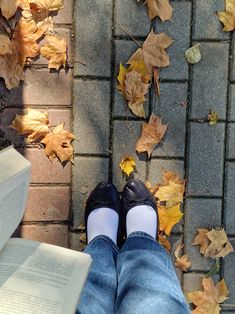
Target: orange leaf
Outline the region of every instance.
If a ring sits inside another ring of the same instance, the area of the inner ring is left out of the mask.
[[[148,11],[149,16],[151,20],[156,17],[159,17],[163,22],[167,20],[170,20],[172,16],[173,10],[170,4],[169,5],[169,0],[145,0],[145,4],[147,5]]]
[[[207,233],[210,231],[207,229],[197,229],[198,233],[195,238],[193,244],[192,242],[193,247],[195,245],[200,245],[200,253],[204,255],[206,251],[207,247],[208,247],[210,242],[207,236]]]
[[[145,150],[148,154],[149,159],[151,155],[153,150],[158,143],[159,145],[159,143],[163,137],[167,129],[167,125],[163,125],[160,118],[153,113],[152,114],[148,124],[146,123],[143,124],[142,133],[140,139],[137,141],[136,146],[136,150],[140,153],[145,152]]]
[[[161,245],[168,251],[170,252],[171,248],[171,245],[169,241],[166,237],[167,236],[160,233],[158,237],[158,240]]]

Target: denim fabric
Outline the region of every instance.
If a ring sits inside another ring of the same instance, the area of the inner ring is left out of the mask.
[[[97,314],[104,313],[111,314],[115,313],[126,314],[167,314],[171,313],[178,314],[187,314],[191,313],[185,299],[173,267],[169,253],[149,235],[143,232],[133,232],[127,239],[120,251],[112,240],[105,236],[98,236],[86,247],[85,252],[91,255],[93,262],[86,284],[79,303],[77,313],[86,314]]]

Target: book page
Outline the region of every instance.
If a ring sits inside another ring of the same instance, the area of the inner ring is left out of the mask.
[[[71,314],[75,312],[81,291],[86,279],[91,262],[91,258],[88,254],[82,253],[59,247],[34,241],[13,238],[8,241],[6,245],[0,253],[0,314],[36,314]]]

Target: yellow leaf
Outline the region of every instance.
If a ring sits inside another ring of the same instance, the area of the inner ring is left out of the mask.
[[[136,168],[136,164],[134,158],[130,156],[125,156],[122,160],[119,166],[123,173],[124,173],[128,176],[130,176],[130,174],[134,172]]]
[[[170,20],[172,16],[173,10],[173,9],[169,3],[169,0],[145,0],[145,4],[147,5],[148,11],[149,16],[151,20],[156,17],[158,17],[163,21]]]
[[[235,0],[225,0],[226,5],[226,9],[225,12],[217,12],[217,14],[220,20],[224,25],[223,31],[227,32],[231,31],[235,29]]]
[[[44,137],[49,131],[48,124],[49,122],[47,113],[43,113],[37,110],[32,109],[28,109],[28,114],[24,115],[19,115],[17,114],[15,118],[12,122],[11,127],[17,130],[19,134],[23,134],[28,136],[28,142],[33,142],[38,140]]]
[[[129,68],[128,67],[128,72],[131,72],[133,70],[137,72],[141,75],[142,82],[148,84],[151,79],[151,77],[149,73],[145,63],[144,60],[137,60],[139,61],[135,61],[131,62]]]
[[[62,163],[66,161],[71,161],[73,164],[73,156],[74,152],[71,143],[75,138],[75,136],[71,133],[65,130],[64,129],[64,124],[60,124],[54,129],[52,133],[47,134],[43,140],[40,142],[45,145],[45,152],[48,157],[51,161],[55,158],[57,157]]]
[[[124,96],[125,96],[125,79],[127,71],[127,70],[122,64],[121,62],[120,64],[119,73],[117,79],[119,83],[119,84],[117,88],[121,91]]]
[[[11,54],[12,54],[12,48],[10,38],[9,40],[8,36],[4,35],[0,35],[0,55]]]
[[[158,210],[159,222],[160,225],[159,228],[161,231],[165,231],[166,234],[169,235],[171,231],[175,224],[176,224],[182,219],[183,215],[183,214],[180,210],[180,204],[175,205],[175,206],[168,208],[162,206],[158,206]]]
[[[2,13],[2,14],[6,19],[10,19],[16,12],[18,4],[18,0],[0,0],[0,6]]]
[[[41,55],[49,60],[48,67],[49,69],[53,68],[58,70],[62,65],[65,66],[67,58],[66,51],[67,53],[67,45],[65,40],[64,39],[57,36],[52,35],[48,36],[47,35],[45,39],[46,39],[46,45],[42,46],[40,50]]]
[[[174,183],[176,182],[170,181],[169,181],[168,185],[163,186],[165,185],[159,187],[158,191],[156,192],[154,196],[160,200],[162,202],[166,202],[166,207],[170,207],[180,202],[183,202],[183,197],[185,189],[184,184]]]
[[[215,126],[217,124],[218,120],[218,113],[212,110],[211,109],[210,113],[207,118],[209,122],[209,123],[211,126]]]
[[[163,137],[167,129],[167,125],[163,125],[160,118],[153,113],[152,113],[151,117],[150,115],[149,123],[144,123],[143,125],[141,137],[138,140],[136,144],[136,149],[138,153],[147,152],[148,154],[149,159],[151,155],[153,150],[158,143],[159,145],[159,143]]]
[[[188,293],[187,292],[187,297],[189,301],[189,303],[193,303],[196,307],[196,309],[192,311],[192,313],[197,314],[219,314],[221,309],[219,305],[221,303],[225,301],[225,300],[229,298],[227,297],[229,293],[225,282],[223,278],[215,287],[214,283],[211,278],[203,278],[202,280],[202,284],[204,291],[196,291]]]

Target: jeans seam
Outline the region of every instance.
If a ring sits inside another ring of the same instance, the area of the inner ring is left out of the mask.
[[[113,241],[108,236],[104,235],[99,235],[97,236],[91,240],[91,242],[87,245],[89,246],[93,243],[100,239],[104,240],[106,242],[114,249],[117,254],[118,254],[119,250],[119,249]]]

